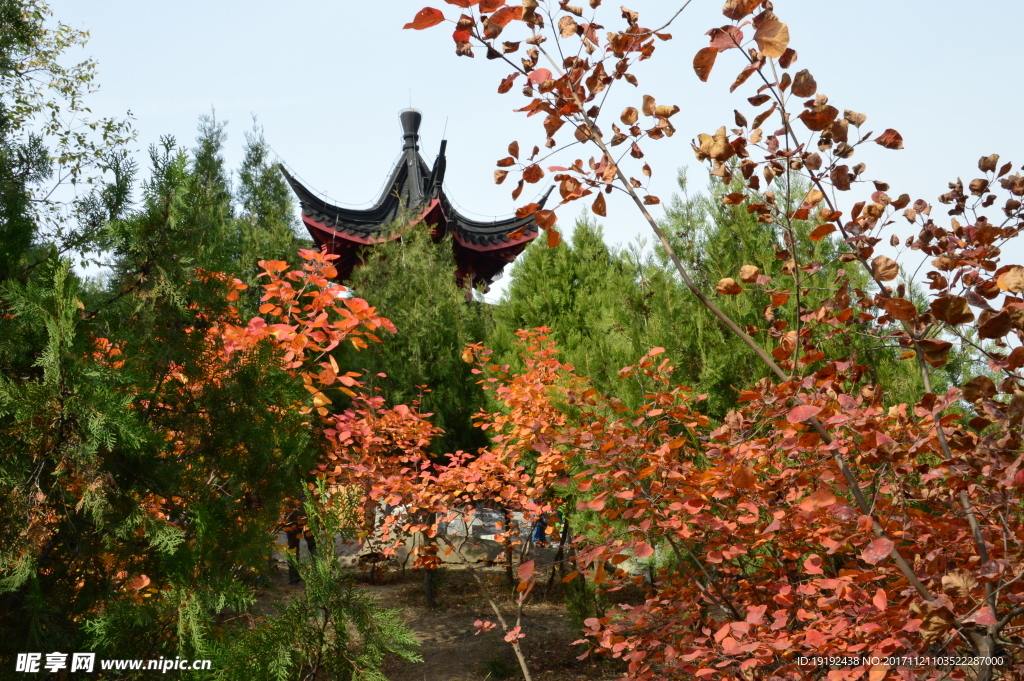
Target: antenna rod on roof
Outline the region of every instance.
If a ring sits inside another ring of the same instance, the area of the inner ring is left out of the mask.
[[[446,117],[446,120],[442,135],[442,139],[445,139],[447,126],[448,122],[448,117]]]

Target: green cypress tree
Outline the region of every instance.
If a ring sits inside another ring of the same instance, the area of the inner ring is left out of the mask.
[[[667,211],[665,228],[677,252],[687,262],[697,282],[706,291],[713,291],[723,277],[738,280],[741,267],[752,264],[773,280],[768,286],[791,291],[789,302],[773,307],[771,297],[756,285],[745,285],[742,295],[717,295],[719,306],[743,327],[760,329],[758,339],[765,339],[773,325],[780,333],[797,332],[801,327],[797,309],[815,309],[836,294],[833,283],[842,270],[852,282],[847,294],[856,299],[856,290],[870,291],[874,285],[861,269],[843,263],[844,244],[831,237],[815,240],[809,238],[816,224],[811,221],[792,220],[793,241],[788,236],[784,225],[758,222],[757,217],[742,206],[727,206],[722,199],[727,192],[739,190],[711,183],[707,194],[689,195],[685,175],[679,175],[680,194],[674,197]],[[708,395],[708,413],[721,416],[735,404],[736,389],[770,375],[767,369],[730,333],[680,285],[676,295],[692,300],[694,320],[699,320],[701,337],[699,358],[680,364],[679,380]],[[921,377],[912,364],[900,360],[901,349],[893,346],[879,346],[876,339],[854,333],[816,339],[816,344],[827,355],[853,353],[868,370],[862,378],[865,384],[883,383],[897,389],[885,398],[889,403],[904,401],[919,393]],[[776,187],[775,198],[791,212],[800,205],[810,186],[795,184],[787,188]],[[799,272],[799,296],[795,278],[784,273],[792,250],[802,265],[816,265],[814,273]],[[655,257],[662,269],[670,270],[668,259],[656,248]],[[801,371],[814,371],[814,363]]]
[[[43,141],[38,135],[18,135],[19,120],[15,111],[19,103],[8,95],[11,82],[18,80],[20,62],[34,51],[40,40],[41,24],[23,11],[22,3],[17,0],[0,0],[0,87],[6,94],[0,95],[0,281],[6,280],[25,266],[24,257],[33,241],[35,226],[30,207],[31,185],[45,179],[51,171]]]
[[[271,151],[262,131],[254,122],[253,129],[245,135],[244,157],[238,171],[235,198],[240,243],[238,265],[234,270],[237,276],[251,287],[251,295],[255,293],[259,268],[256,263],[261,259],[272,260],[292,260],[298,248],[312,248],[312,241],[306,236],[298,237],[293,195],[276,165],[271,159]]]
[[[251,141],[240,185],[241,209],[235,216],[229,176],[223,162],[224,126],[211,119],[202,121],[197,149],[190,155],[168,138],[151,151],[152,171],[142,186],[139,206],[121,219],[98,221],[102,234],[83,233],[78,243],[109,252],[115,263],[104,283],[84,286],[60,252],[67,245],[35,233],[38,259],[0,285],[0,632],[0,661],[24,651],[96,651],[102,658],[217,657],[220,674],[230,673],[242,650],[255,653],[242,627],[224,623],[251,606],[259,573],[266,568],[284,498],[301,495],[322,442],[308,416],[291,407],[307,399],[302,384],[282,372],[270,346],[224,360],[207,334],[213,326],[232,319],[228,282],[218,272],[254,279],[255,259],[283,255],[293,248],[286,195],[273,185],[266,157]],[[371,634],[386,633],[359,664],[372,678],[386,649],[409,655],[402,627],[371,603],[330,585],[325,572],[305,598],[302,618],[331,612],[333,626],[357,612],[356,627]],[[288,626],[288,613],[273,629],[272,650],[300,650],[313,655],[342,651],[356,644],[336,637],[312,645]],[[338,662],[336,677],[345,678],[347,666]]]
[[[570,238],[552,250],[537,241],[530,245],[513,267],[510,285],[494,310],[495,325],[488,342],[500,358],[499,362],[518,366],[515,331],[522,328],[550,327],[566,359],[597,385],[629,402],[642,397],[642,385],[620,383],[617,378],[619,369],[631,363],[650,348],[651,336],[645,294],[648,282],[641,275],[642,266],[627,253],[609,247],[604,243],[602,229],[586,216],[577,222]]]
[[[600,389],[623,400],[627,406],[636,406],[647,388],[641,376],[619,381],[618,369],[632,364],[652,347],[664,347],[675,369],[674,381],[706,396],[701,408],[714,418],[721,418],[736,404],[737,390],[769,375],[752,354],[682,286],[662,248],[645,251],[641,244],[628,249],[606,247],[599,227],[586,217],[578,221],[569,240],[553,250],[533,243],[513,267],[511,284],[494,311],[495,327],[488,340],[501,362],[519,365],[513,336],[517,329],[550,326],[565,358]],[[700,287],[712,293],[721,278],[738,279],[741,266],[755,265],[777,285],[785,286],[784,260],[775,256],[786,249],[786,236],[781,226],[759,223],[754,215],[720,200],[727,190],[713,184],[709,193],[689,196],[685,176],[680,176],[680,192],[669,205],[663,227]],[[801,262],[820,262],[821,270],[804,278],[802,307],[811,308],[833,292],[826,290],[841,268],[839,244],[829,239],[811,241],[812,224],[796,220],[793,230]],[[789,331],[797,327],[796,301],[769,311],[770,296],[751,285],[739,296],[717,296],[720,307],[742,326],[759,328],[764,335],[774,319],[784,320]],[[919,378],[900,360],[897,349],[873,347],[867,340],[848,335],[824,343],[854,344],[873,373],[890,377],[890,384],[912,387]],[[777,197],[781,202],[798,203],[807,191],[794,186],[789,197]],[[867,279],[854,284],[866,288]]]
[[[474,452],[487,443],[486,436],[473,424],[473,416],[487,403],[471,367],[461,359],[465,345],[485,340],[490,323],[490,306],[476,298],[467,300],[466,291],[458,286],[454,274],[456,268],[450,238],[435,245],[428,230],[421,225],[405,229],[399,239],[363,250],[363,265],[356,269],[350,282],[354,293],[376,307],[397,326],[398,333],[385,342],[346,356],[346,364],[363,369],[370,388],[380,389],[389,403],[398,404],[420,400],[423,412],[433,414],[432,421],[446,433],[434,442],[434,452],[441,454],[459,449]]]

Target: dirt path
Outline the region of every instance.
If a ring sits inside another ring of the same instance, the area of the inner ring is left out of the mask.
[[[500,626],[487,633],[477,634],[474,621],[482,620],[499,623],[470,573],[463,565],[445,564],[437,573],[437,608],[426,608],[422,587],[422,573],[410,570],[404,574],[397,568],[373,575],[355,565],[352,572],[361,588],[374,595],[385,607],[399,610],[421,645],[422,663],[409,663],[396,659],[387,661],[383,672],[389,681],[497,681],[523,678],[519,666],[510,645],[504,641]],[[520,643],[528,659],[533,681],[614,681],[622,676],[624,665],[618,661],[599,659],[576,659],[586,648],[571,643],[580,638],[566,610],[560,581],[556,579],[549,599],[543,597],[546,580],[542,580],[525,608],[521,627],[526,636]],[[286,563],[278,561],[273,583],[257,600],[256,612],[270,614],[303,591],[304,585],[289,585]],[[475,568],[501,606],[507,620],[514,621],[515,609],[504,566],[478,563]]]
[[[446,567],[441,572],[438,596],[439,608],[426,608],[418,575],[410,573],[403,583],[398,574],[382,576],[378,581],[391,583],[363,586],[387,607],[400,609],[422,647],[423,663],[415,664],[393,661],[384,669],[389,681],[477,681],[521,678],[521,673],[511,648],[497,628],[487,633],[476,634],[475,620],[497,621],[469,573],[461,567]],[[619,678],[618,668],[608,661],[576,660],[582,649],[569,644],[580,637],[570,623],[560,593],[547,602],[535,600],[526,606],[522,626],[526,638],[521,643],[531,666],[534,681],[609,681]],[[502,605],[508,618],[514,611],[503,568],[477,568],[493,592],[502,594]]]

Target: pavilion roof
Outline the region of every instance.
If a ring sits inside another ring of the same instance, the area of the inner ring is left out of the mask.
[[[433,165],[429,167],[419,152],[419,127],[422,117],[418,110],[402,111],[403,149],[382,194],[371,208],[353,209],[330,204],[312,192],[282,167],[282,172],[300,201],[303,222],[316,242],[341,258],[336,262],[341,280],[347,279],[359,261],[359,246],[391,240],[399,236],[386,230],[404,213],[413,216],[413,223],[423,222],[431,227],[434,240],[439,241],[450,232],[458,268],[456,274],[460,282],[489,285],[539,232],[533,216],[486,221],[473,220],[460,214],[443,191],[443,183],[446,167],[446,141],[442,142],[440,151]],[[542,207],[550,194],[550,189],[540,202]]]

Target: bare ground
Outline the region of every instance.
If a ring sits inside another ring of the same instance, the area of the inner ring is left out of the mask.
[[[386,607],[400,610],[421,646],[422,663],[410,663],[397,659],[390,659],[383,670],[390,681],[494,681],[523,678],[518,663],[499,626],[489,632],[476,634],[475,620],[485,620],[498,624],[496,617],[467,569],[457,565],[447,565],[438,571],[437,608],[427,608],[422,587],[422,573],[410,570],[403,574],[397,570],[371,575],[366,572],[355,572],[362,588],[373,594]],[[567,614],[558,579],[547,600],[543,596],[545,584],[541,583],[524,609],[521,625],[526,638],[519,642],[528,659],[533,681],[612,681],[621,677],[622,667],[613,661],[598,659],[576,659],[586,648],[571,643],[580,637]],[[507,621],[515,622],[515,607],[504,569],[498,566],[475,566],[492,594],[497,596]],[[289,585],[283,571],[274,587],[260,599],[266,605],[285,602],[304,587]]]
[[[475,620],[488,620],[497,624],[496,618],[468,571],[460,567],[445,567],[441,573],[437,609],[426,608],[420,575],[409,575],[406,581],[382,586],[366,586],[385,606],[400,609],[422,646],[423,664],[412,664],[396,661],[385,670],[390,681],[476,681],[521,678],[521,673],[510,645],[504,641],[500,626],[487,633],[476,634]],[[535,598],[525,607],[521,627],[526,636],[520,643],[528,659],[534,681],[596,681],[620,677],[608,662],[575,659],[585,648],[570,645],[579,636],[568,619],[560,591],[549,599]],[[493,594],[498,594],[507,620],[514,621],[514,606],[503,568],[476,568]]]

